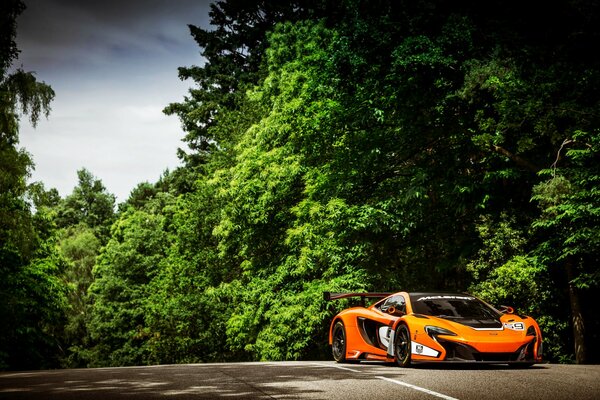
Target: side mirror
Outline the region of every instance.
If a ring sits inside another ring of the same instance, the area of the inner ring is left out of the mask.
[[[401,316],[405,314],[404,312],[400,310],[393,306],[391,306],[386,310],[388,314],[396,316]]]
[[[508,314],[513,314],[515,309],[509,306],[501,305],[501,309],[499,310],[503,313]]]

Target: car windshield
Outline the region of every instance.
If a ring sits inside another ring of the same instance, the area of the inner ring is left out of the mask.
[[[448,295],[426,294],[420,294],[416,295],[410,295],[413,313],[434,316],[450,319],[473,319],[477,320],[494,319],[499,318],[500,314],[495,310],[475,297],[464,295]]]

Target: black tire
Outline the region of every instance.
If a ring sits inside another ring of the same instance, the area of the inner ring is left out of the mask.
[[[411,362],[411,345],[410,332],[408,328],[405,324],[400,324],[397,328],[395,333],[394,344],[394,352],[395,356],[396,364],[401,367],[406,367],[410,366]]]
[[[346,362],[346,334],[344,325],[341,321],[337,321],[333,328],[332,337],[332,353],[334,360],[338,363],[342,363]]]

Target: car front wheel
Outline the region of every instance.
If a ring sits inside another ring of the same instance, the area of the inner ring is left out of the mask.
[[[404,324],[400,324],[396,330],[394,341],[394,350],[396,362],[400,367],[406,367],[410,366],[411,362],[411,346],[410,333],[408,327]]]

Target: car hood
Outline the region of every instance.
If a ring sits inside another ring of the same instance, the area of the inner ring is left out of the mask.
[[[505,314],[496,319],[482,319],[460,318],[426,316],[433,321],[435,321],[435,325],[454,331],[461,331],[465,326],[477,330],[485,331],[486,330],[504,330],[505,328],[516,331],[521,331],[525,329],[525,322],[523,318],[513,314]],[[520,323],[523,325],[518,325]]]

